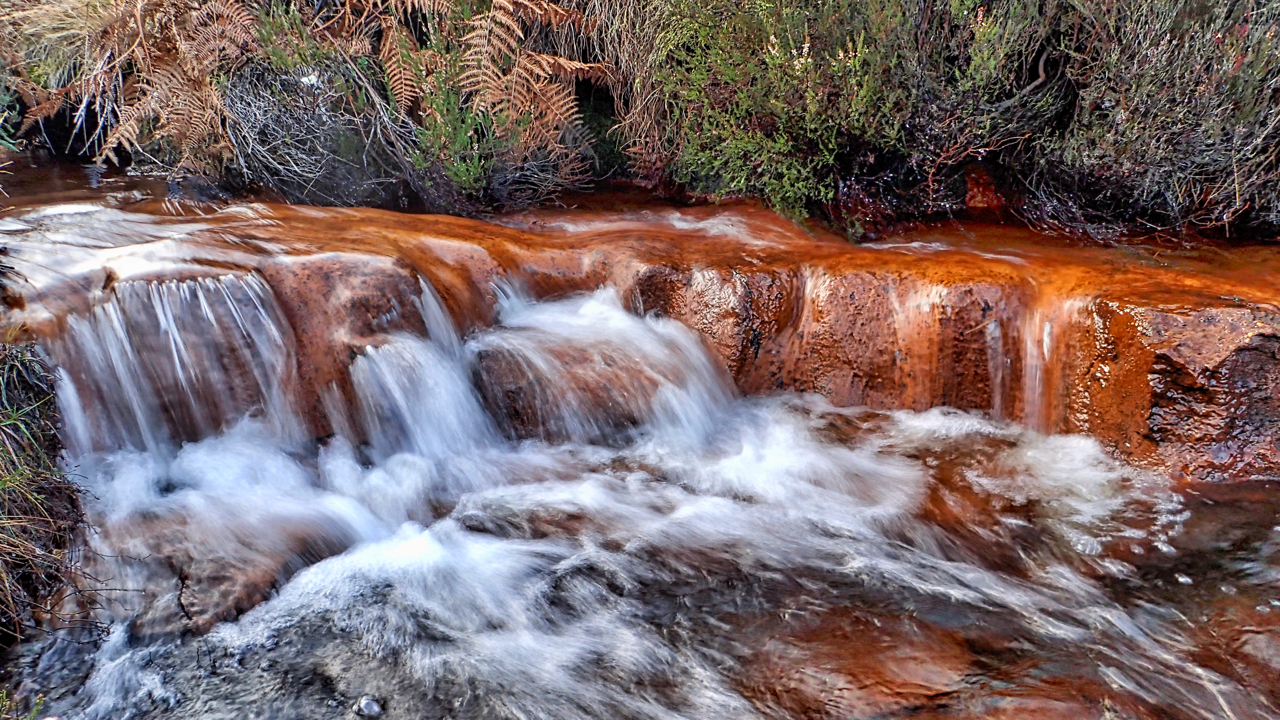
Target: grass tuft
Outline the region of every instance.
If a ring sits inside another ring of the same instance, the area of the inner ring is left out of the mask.
[[[56,465],[60,446],[57,434],[58,418],[54,401],[54,390],[48,369],[31,345],[0,345],[0,627],[13,638],[21,636],[21,626],[35,614],[52,615],[49,607],[67,580],[73,536],[82,521],[77,488]]]

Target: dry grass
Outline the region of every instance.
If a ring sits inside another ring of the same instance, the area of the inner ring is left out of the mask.
[[[115,162],[120,149],[179,173],[220,176],[231,170],[296,189],[313,170],[323,173],[359,162],[364,147],[315,146],[307,153],[292,122],[318,109],[331,124],[319,137],[355,133],[374,148],[380,168],[371,182],[391,182],[431,170],[408,180],[424,187],[447,178],[462,191],[477,194],[499,185],[498,201],[538,196],[581,183],[586,177],[587,146],[574,92],[575,80],[606,75],[604,66],[549,53],[540,33],[582,32],[583,14],[543,0],[494,0],[479,7],[460,7],[447,0],[345,0],[311,5],[249,0],[0,0],[0,45],[9,69],[7,84],[26,105],[25,130],[57,116],[70,121],[73,136],[100,162]],[[272,92],[291,82],[307,81],[316,98]],[[458,162],[460,139],[482,168]],[[287,137],[277,152],[260,138],[267,134]]]
[[[0,625],[17,636],[20,624],[35,610],[50,615],[47,605],[67,580],[69,550],[81,519],[77,489],[55,465],[60,446],[57,437],[57,415],[47,368],[30,345],[0,345]]]

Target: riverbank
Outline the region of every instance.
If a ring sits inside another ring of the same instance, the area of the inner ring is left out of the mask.
[[[307,8],[275,2],[145,0],[121,11],[123,1],[19,0],[0,22],[0,48],[6,60],[0,144],[24,141],[105,165],[146,166],[241,193],[269,189],[291,203],[377,207],[473,215],[545,202],[564,192],[621,177],[667,192],[713,198],[756,197],[793,217],[819,217],[857,240],[900,221],[977,211],[1003,214],[1042,229],[1101,237],[1157,232],[1273,236],[1280,219],[1280,158],[1271,150],[1280,139],[1280,2],[1073,2],[894,0],[746,4],[681,0],[500,0],[473,5],[426,1],[346,0]]]
[[[0,644],[10,644],[23,634],[34,618],[48,619],[56,596],[66,583],[70,562],[69,554],[81,521],[78,489],[57,464],[60,445],[53,382],[48,369],[30,344],[0,344]]]

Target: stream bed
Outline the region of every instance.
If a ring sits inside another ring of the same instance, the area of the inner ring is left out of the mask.
[[[1226,340],[1222,322],[1206,322],[1223,353],[1207,371],[1229,393],[1248,368],[1252,384],[1220,408],[1207,381],[1193,401],[1231,418],[1265,416],[1274,392],[1270,297],[1280,299],[1250,249],[1207,266],[1198,255],[1156,262],[1135,251],[1078,249],[1086,268],[1036,261],[1054,251],[961,228],[966,244],[914,236],[854,250],[861,263],[929,279],[893,290],[860,321],[838,327],[852,357],[871,358],[882,322],[895,340],[884,365],[839,364],[827,355],[771,360],[825,333],[832,283],[810,267],[797,305],[784,282],[742,300],[711,280],[770,264],[800,264],[799,246],[842,257],[846,250],[757,209],[628,209],[509,217],[500,225],[359,211],[164,202],[110,189],[18,203],[3,220],[9,329],[38,340],[57,373],[66,469],[81,483],[87,517],[78,588],[10,658],[16,691],[44,717],[105,718],[962,718],[1235,719],[1280,717],[1280,531],[1268,438],[1231,427],[1198,446],[1159,423],[1189,427],[1171,402],[1192,383],[1136,395],[1080,394],[1074,379],[1086,338],[1110,337],[1108,380],[1138,361],[1137,381],[1180,376],[1158,365],[1208,336],[1185,334],[1143,355],[1102,330],[1112,287],[1138,293],[1122,273],[1182,273],[1149,306],[1181,318],[1225,317],[1243,329]],[[941,268],[979,267],[1024,298],[1012,320],[985,295],[938,280]],[[642,237],[662,236],[654,256],[685,259],[662,264],[617,254]],[[1143,416],[1141,427],[1087,413],[1108,403]],[[1146,338],[1182,328],[1150,314]],[[982,314],[956,329],[961,296]],[[1214,271],[1241,286],[1209,291]],[[723,330],[746,317],[756,334]]]

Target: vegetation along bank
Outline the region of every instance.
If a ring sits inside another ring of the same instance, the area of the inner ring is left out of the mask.
[[[794,216],[821,216],[857,236],[886,222],[962,211],[978,177],[995,185],[1008,211],[1037,226],[1105,236],[1130,229],[1270,234],[1280,221],[1280,97],[1280,1],[1215,3],[1198,0],[787,0],[318,0],[301,4],[274,0],[4,0],[0,41],[5,65],[5,142],[43,142],[59,153],[211,180],[225,191],[270,189],[297,203],[380,206],[468,214],[527,205],[604,179],[619,178],[699,196],[755,196]]]

